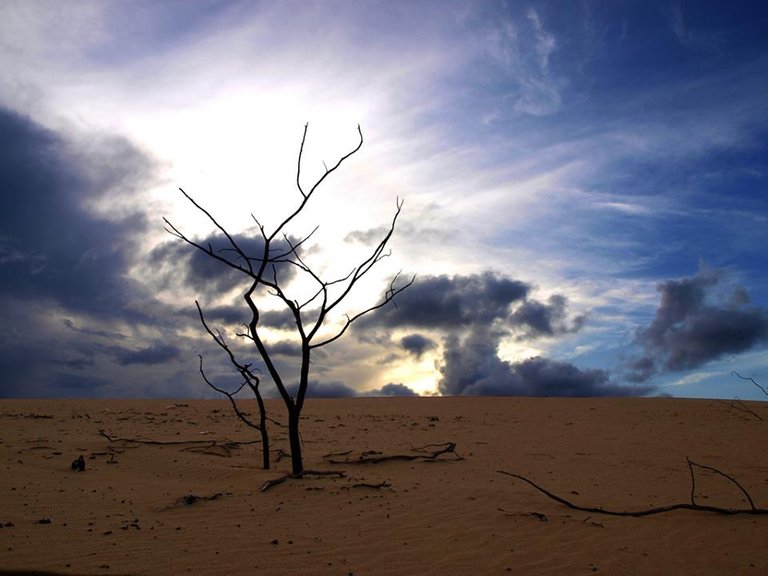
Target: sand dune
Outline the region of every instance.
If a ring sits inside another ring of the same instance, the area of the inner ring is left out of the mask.
[[[68,574],[325,574],[334,575],[479,574],[768,574],[768,516],[722,515],[697,511],[677,511],[640,518],[603,516],[568,509],[518,480],[498,473],[499,469],[524,475],[577,504],[629,510],[690,501],[691,481],[685,457],[729,473],[748,491],[758,507],[768,507],[768,404],[748,404],[765,421],[726,402],[705,400],[643,399],[390,398],[308,401],[302,426],[307,468],[346,471],[346,477],[293,480],[260,493],[261,484],[288,471],[288,459],[279,460],[272,471],[262,471],[256,435],[237,421],[224,401],[0,401],[0,574],[34,570]],[[462,460],[449,453],[432,461],[385,461],[373,464],[332,464],[323,456],[334,452],[338,461],[372,450],[386,455],[413,454],[412,448],[451,441]],[[729,508],[748,507],[737,487],[719,475],[700,470],[696,477],[696,502]],[[285,431],[273,425],[274,449],[288,449]],[[99,430],[113,437],[175,443],[155,444],[106,439]],[[71,462],[83,454],[86,471],[72,471]],[[280,418],[280,404],[271,404],[271,413]]]

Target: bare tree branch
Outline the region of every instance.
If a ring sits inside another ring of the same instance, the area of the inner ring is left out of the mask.
[[[331,337],[318,343],[312,344],[310,347],[314,349],[324,346],[341,338],[352,323],[362,317],[386,305],[393,300],[400,293],[412,285],[415,280],[415,275],[405,284],[399,288],[395,288],[394,285],[399,276],[399,272],[393,279],[390,284],[390,288],[386,292],[382,301],[358,313],[351,317],[348,316],[346,321],[340,331]]]
[[[208,386],[227,397],[234,411],[240,420],[250,427],[260,431],[262,443],[262,463],[265,470],[270,468],[269,443],[269,437],[266,423],[267,419],[265,405],[259,389],[260,380],[252,371],[249,364],[240,364],[220,333],[214,333],[206,322],[202,309],[197,299],[195,302],[201,323],[206,331],[220,348],[225,351],[231,363],[243,378],[243,382],[235,392],[230,392],[217,386],[210,381],[205,373],[203,366],[203,357],[199,354],[199,373]],[[259,424],[252,423],[240,409],[235,398],[245,385],[249,386],[256,398],[259,410]]]
[[[214,390],[219,393],[226,396],[229,400],[238,418],[248,426],[257,430],[261,430],[260,426],[250,421],[244,413],[240,410],[235,398],[235,397],[247,383],[243,382],[233,393],[218,387],[209,380],[206,375],[203,368],[203,359],[202,355],[199,355],[200,365],[199,371],[206,384]]]
[[[743,380],[746,380],[751,382],[758,388],[762,391],[764,395],[768,396],[768,390],[767,390],[753,379],[752,377],[745,377],[741,375],[737,372],[736,371],[732,371],[731,373],[739,378]]]

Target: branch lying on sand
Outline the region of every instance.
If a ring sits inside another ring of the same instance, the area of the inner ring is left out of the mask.
[[[676,510],[691,510],[716,513],[726,515],[746,514],[759,515],[768,515],[768,509],[756,508],[751,497],[741,484],[732,477],[715,468],[699,464],[687,459],[691,480],[691,503],[679,503],[634,511],[622,511],[610,510],[599,507],[590,507],[578,505],[564,498],[553,493],[539,485],[527,477],[502,470],[496,472],[522,480],[551,499],[556,501],[574,510],[598,514],[629,517],[640,517],[669,512]],[[749,504],[750,508],[725,508],[714,506],[698,504],[695,500],[695,478],[694,467],[710,471],[722,476],[737,486],[744,496]]]
[[[105,438],[111,443],[117,443],[119,442],[132,444],[181,446],[188,445],[184,450],[188,450],[221,456],[230,457],[232,449],[236,449],[244,445],[259,444],[261,440],[247,441],[242,442],[226,440],[225,441],[209,440],[189,440],[167,441],[148,440],[129,438],[113,437],[103,430],[99,430],[99,434]]]
[[[742,401],[738,398],[735,398],[734,400],[727,402],[723,400],[719,401],[722,403],[726,403],[728,407],[744,414],[748,414],[757,419],[764,422],[764,418],[761,416]],[[743,416],[744,419],[748,419],[747,417]]]
[[[411,449],[413,453],[409,454],[402,454],[384,455],[383,453],[375,451],[367,451],[360,454],[357,458],[339,460],[332,458],[335,456],[348,456],[352,451],[327,454],[324,456],[330,464],[375,464],[388,461],[411,461],[416,460],[431,461],[435,461],[444,455],[452,455],[454,460],[464,460],[455,450],[457,444],[453,442],[447,442],[439,444],[431,444],[420,447],[416,447]]]
[[[374,464],[387,461],[410,461],[414,460],[437,461],[442,455],[452,455],[454,460],[464,460],[455,450],[456,445],[453,441],[440,444],[433,444],[412,448],[412,454],[404,454],[384,455],[380,452],[372,451],[363,452],[357,459],[335,460],[335,456],[348,456],[352,451],[329,453],[324,456],[330,464]],[[309,477],[331,476],[341,478],[346,477],[346,473],[342,471],[326,471],[306,470],[299,474],[289,474],[266,482],[261,486],[260,491],[264,492],[277,485],[281,484],[290,479],[303,479]],[[361,487],[380,488],[389,487],[389,483],[383,482],[379,484],[358,483],[353,487]]]
[[[179,506],[183,505],[187,506],[192,505],[198,502],[205,501],[210,501],[217,500],[223,497],[226,494],[219,492],[208,496],[200,496],[193,494],[189,494],[181,497],[176,500],[176,505]],[[227,495],[231,495],[231,493],[227,493]]]
[[[391,487],[391,483],[387,481],[381,481],[383,482],[375,483],[361,482],[353,485],[353,488],[365,488],[380,489],[387,488]]]
[[[342,478],[346,477],[346,473],[343,471],[328,471],[306,470],[297,474],[290,474],[271,480],[264,482],[260,488],[260,492],[265,492],[273,487],[283,483],[290,479],[303,479],[311,477],[325,477],[329,476],[333,477]]]

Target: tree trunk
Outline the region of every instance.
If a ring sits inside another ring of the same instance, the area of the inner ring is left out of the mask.
[[[267,428],[267,420],[266,411],[263,399],[256,388],[256,398],[258,403],[260,418],[259,422],[262,445],[262,452],[263,470],[270,470],[270,452],[269,438]]]
[[[299,430],[300,412],[295,406],[289,412],[289,437],[292,466],[292,474],[297,475],[302,474],[304,469],[303,464],[301,441]]]

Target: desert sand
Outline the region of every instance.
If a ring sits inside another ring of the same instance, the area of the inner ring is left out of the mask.
[[[751,414],[728,401],[670,399],[365,398],[307,401],[302,424],[306,468],[345,471],[344,478],[293,479],[261,493],[260,485],[290,471],[287,457],[274,463],[274,470],[262,471],[257,434],[237,420],[226,401],[154,400],[0,400],[0,573],[27,573],[164,575],[181,574],[369,575],[618,574],[762,575],[768,573],[768,516],[680,510],[638,518],[600,515],[571,509],[498,470],[524,475],[547,489],[579,505],[629,511],[691,501],[691,480],[686,457],[729,474],[746,489],[757,507],[768,507],[768,404],[750,403]],[[719,475],[700,469],[696,475],[696,502],[728,508],[750,507],[736,485]],[[387,460],[376,463],[331,464],[328,459],[354,459],[363,453],[418,454],[413,448],[455,441],[457,449],[434,460]],[[286,431],[272,424],[274,459],[287,447]],[[70,464],[82,454],[86,470],[75,471]],[[282,420],[281,404],[270,402],[271,415]]]

